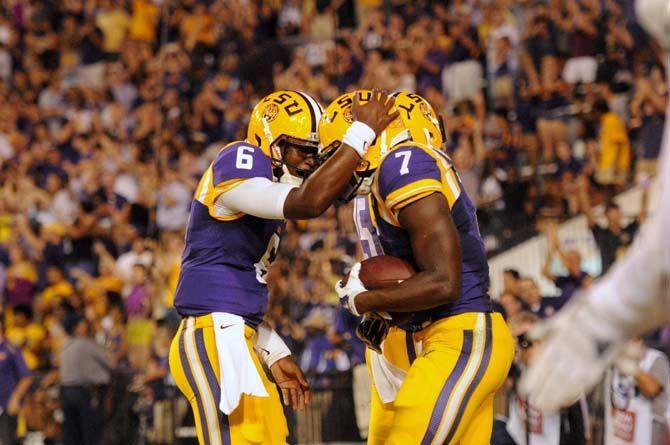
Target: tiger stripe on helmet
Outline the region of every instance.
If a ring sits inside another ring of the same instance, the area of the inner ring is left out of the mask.
[[[317,126],[320,119],[323,111],[321,107],[309,94],[298,91],[293,91],[297,94],[306,102],[310,113],[311,121],[311,131],[315,134],[317,131]]]
[[[409,130],[411,137],[414,141],[428,144],[439,148],[445,143],[447,139],[442,118],[436,111],[426,98],[417,94],[406,91],[396,91],[389,95],[396,100],[396,105],[407,113],[401,113],[401,118]]]

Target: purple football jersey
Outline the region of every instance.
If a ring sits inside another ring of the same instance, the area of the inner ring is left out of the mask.
[[[275,258],[285,221],[263,219],[248,215],[236,215],[225,220],[215,218],[212,214],[213,201],[200,197],[215,194],[218,185],[256,177],[272,178],[272,167],[270,159],[259,148],[244,142],[236,142],[225,147],[217,156],[201,181],[208,181],[200,186],[192,203],[189,223],[187,229],[180,275],[174,301],[176,309],[183,316],[196,316],[216,312],[226,312],[242,316],[249,325],[256,326],[262,321],[267,306],[268,294],[265,278],[267,267]],[[210,182],[207,175],[213,178]]]
[[[374,214],[368,217],[360,216],[359,219],[374,221],[376,230],[383,253],[405,259],[416,266],[408,232],[402,228],[395,218],[398,211],[407,205],[433,193],[443,193],[449,202],[453,220],[459,234],[462,253],[462,278],[461,293],[458,299],[453,303],[413,314],[411,325],[417,327],[427,320],[435,320],[449,316],[467,312],[487,312],[491,310],[490,299],[488,295],[489,279],[488,266],[484,244],[479,231],[475,208],[462,188],[449,158],[441,152],[431,148],[417,145],[402,145],[389,153],[382,161],[376,173],[374,192],[371,198],[372,204],[369,208]]]

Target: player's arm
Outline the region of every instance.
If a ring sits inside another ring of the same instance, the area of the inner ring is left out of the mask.
[[[377,90],[372,99],[364,104],[360,104],[357,94],[351,109],[355,120],[343,138],[341,147],[299,187],[292,185],[274,182],[268,177],[257,177],[245,180],[217,198],[221,205],[232,212],[242,213],[266,219],[309,219],[319,217],[341,195],[367,148],[374,140],[377,134],[381,133],[398,115],[397,111],[389,114],[393,107],[393,99]]]
[[[298,188],[293,189],[288,195],[283,207],[284,216],[288,219],[308,219],[320,216],[342,193],[368,147],[374,140],[398,115],[397,110],[390,114],[395,101],[379,90],[373,90],[372,99],[364,104],[359,103],[359,95],[355,95],[351,111],[355,121],[348,130],[344,137],[340,148]]]
[[[295,410],[303,409],[305,405],[311,403],[311,397],[310,386],[302,371],[295,361],[288,347],[282,339],[270,326],[267,322],[262,322],[258,328],[258,333],[254,347],[257,353],[263,360],[270,370],[276,383],[282,392],[282,397],[285,405],[291,405]]]
[[[383,289],[363,292],[355,296],[355,309],[360,313],[380,311],[405,312],[424,310],[453,302],[459,297],[461,286],[461,252],[460,241],[446,197],[439,193],[433,193],[428,196],[406,206],[398,213],[398,219],[402,227],[409,233],[413,254],[420,272],[397,285]]]

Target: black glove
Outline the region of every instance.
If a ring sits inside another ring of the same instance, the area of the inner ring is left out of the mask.
[[[365,343],[367,347],[379,353],[382,353],[381,346],[382,341],[385,339],[391,325],[390,320],[388,320],[375,313],[371,313],[365,315],[356,329],[356,334],[359,339]]]

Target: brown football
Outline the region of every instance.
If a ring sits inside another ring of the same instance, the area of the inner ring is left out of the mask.
[[[368,290],[379,289],[393,285],[403,281],[414,275],[416,271],[410,263],[400,258],[387,255],[372,257],[361,262],[361,267],[359,275],[360,280]]]

